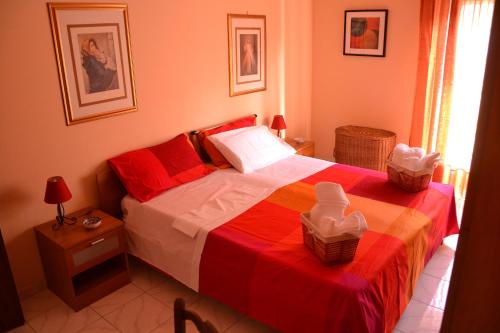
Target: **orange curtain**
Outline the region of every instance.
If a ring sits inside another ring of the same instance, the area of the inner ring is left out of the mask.
[[[441,182],[446,184],[450,184],[454,185],[456,197],[460,199],[465,197],[469,176],[469,172],[461,168],[457,169],[448,164],[448,165],[442,162],[436,167],[432,180],[436,182]]]
[[[420,43],[417,76],[417,82],[410,140],[410,146],[421,146],[428,151],[441,151],[442,145],[446,142],[447,128],[449,121],[449,108],[451,97],[451,90],[454,67],[454,62],[456,39],[456,29],[459,17],[458,0],[422,0],[421,5],[420,30]]]
[[[459,198],[464,196],[468,179],[468,167],[454,165],[447,162],[447,146],[449,146],[448,134],[451,120],[453,103],[457,103],[453,96],[457,52],[463,52],[463,44],[461,50],[457,50],[457,40],[460,28],[465,26],[473,29],[479,19],[486,20],[484,7],[492,6],[494,0],[422,0],[420,18],[420,42],[415,99],[410,138],[410,145],[423,147],[427,151],[439,151],[444,162],[436,169],[433,180],[455,185],[456,194]],[[466,22],[464,18],[464,8],[472,6],[473,18]],[[486,50],[477,50],[477,54],[483,52],[486,56]],[[456,112],[452,115],[457,118]],[[459,80],[465,80],[462,76]],[[475,127],[475,123],[470,125]]]

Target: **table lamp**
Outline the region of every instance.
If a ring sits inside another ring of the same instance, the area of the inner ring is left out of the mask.
[[[281,138],[281,130],[287,129],[286,128],[286,124],[283,115],[275,115],[272,123],[271,128],[277,130],[277,136]]]
[[[62,203],[67,201],[73,197],[67,186],[64,180],[61,176],[55,176],[48,178],[46,188],[45,194],[44,201],[49,204],[57,204],[57,212],[56,223],[51,227],[55,230],[59,229],[67,218],[64,216],[65,214],[64,208]]]

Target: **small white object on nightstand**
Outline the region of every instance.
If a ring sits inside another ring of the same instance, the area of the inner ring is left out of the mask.
[[[83,226],[88,229],[93,229],[97,228],[101,225],[102,221],[103,220],[99,217],[95,216],[88,216],[83,219]]]

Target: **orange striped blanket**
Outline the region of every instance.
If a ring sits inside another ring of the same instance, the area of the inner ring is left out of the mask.
[[[206,241],[200,265],[200,291],[223,302],[248,315],[284,332],[391,332],[410,299],[417,280],[425,265],[442,242],[443,237],[458,232],[453,191],[452,187],[433,182],[427,190],[414,194],[404,192],[387,182],[386,174],[364,169],[337,164],[307,178],[279,189],[267,198],[244,213],[210,232]],[[299,213],[309,211],[315,203],[314,185],[321,181],[331,181],[342,185],[351,203],[347,213],[359,209],[366,217],[368,229],[359,243],[354,260],[349,263],[325,267],[303,245]]]

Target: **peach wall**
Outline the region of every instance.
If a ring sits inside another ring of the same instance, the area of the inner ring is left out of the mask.
[[[331,160],[334,147],[334,131],[336,127],[344,125],[359,125],[386,129],[396,132],[399,141],[408,143],[415,87],[417,62],[420,0],[392,0],[380,1],[342,0],[338,1],[324,0],[314,0],[313,5],[313,62],[311,130],[313,138],[316,142],[316,156],[322,158]],[[389,9],[386,56],[382,58],[370,57],[343,56],[344,9]]]
[[[285,53],[284,84],[285,94],[284,105],[286,109],[286,120],[287,126],[286,135],[292,138],[297,137],[311,138],[311,109],[312,103],[311,99],[312,85],[312,17],[313,1],[299,0],[285,0],[287,5],[284,10],[285,17],[282,23],[285,27],[284,49]]]
[[[257,113],[261,122],[268,123],[273,114],[285,109],[282,105],[286,98],[282,70],[287,67],[283,39],[287,34],[283,22],[288,6],[286,0],[219,0],[215,1],[195,0],[128,0],[133,61],[139,111],[132,113],[66,127],[46,2],[41,0],[20,1],[3,0],[0,5],[0,38],[2,45],[0,55],[0,99],[2,103],[0,114],[0,222],[18,289],[23,294],[30,294],[44,285],[43,274],[32,227],[51,219],[55,216],[55,206],[43,203],[45,181],[49,176],[60,175],[64,177],[74,196],[65,206],[68,212],[97,203],[95,172],[108,158],[125,151],[161,142],[181,132],[206,126],[253,113]],[[227,40],[226,13],[247,13],[267,15],[267,91],[234,97],[228,95]],[[311,43],[311,35],[305,34],[305,42],[295,41],[301,45]],[[301,133],[307,130],[294,125],[291,119],[291,126]],[[310,97],[306,95],[301,103],[310,104]],[[298,15],[299,11],[292,8],[287,14]],[[306,29],[311,30],[310,21],[305,20]],[[310,61],[306,57],[296,63]]]

